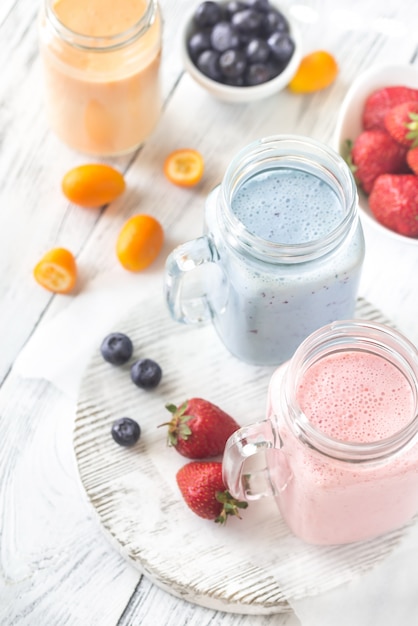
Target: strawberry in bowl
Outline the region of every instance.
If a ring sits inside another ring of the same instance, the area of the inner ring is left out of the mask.
[[[381,232],[413,245],[418,242],[418,68],[411,65],[372,68],[357,78],[346,95],[338,118],[335,136],[336,147],[350,165],[358,186],[361,217]]]

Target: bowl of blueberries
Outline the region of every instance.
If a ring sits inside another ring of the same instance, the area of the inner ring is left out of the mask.
[[[182,40],[182,55],[185,68],[196,82],[214,96],[222,100],[232,102],[249,102],[269,96],[285,88],[298,69],[301,59],[301,47],[299,35],[295,25],[279,6],[270,0],[226,0],[219,2],[212,0],[205,0],[196,6],[185,22]]]

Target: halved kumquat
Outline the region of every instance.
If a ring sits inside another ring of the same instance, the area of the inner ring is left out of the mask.
[[[156,259],[160,252],[164,241],[164,234],[162,226],[157,219],[150,215],[144,214],[137,214],[127,220],[123,226],[118,236],[116,246],[116,254],[119,261],[124,268],[133,272],[138,272],[148,267]]]
[[[77,264],[74,256],[67,248],[54,248],[47,252],[36,265],[33,271],[35,279],[42,287],[52,292],[63,294],[67,294],[74,288],[77,278]]]
[[[204,171],[204,160],[201,154],[197,151],[193,149],[178,149],[168,155],[164,163],[164,173],[169,181],[179,186],[186,187],[190,187],[196,185],[202,178]]]
[[[64,194],[72,203],[88,208],[96,208],[111,202],[124,192],[126,186],[124,177],[119,171],[108,165],[102,164],[86,164],[74,168],[68,171],[63,178],[62,183],[62,190]]]

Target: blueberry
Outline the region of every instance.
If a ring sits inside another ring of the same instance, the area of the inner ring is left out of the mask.
[[[246,8],[247,8],[247,6],[244,1],[236,0],[231,0],[225,4],[225,9],[226,15],[230,18],[231,18],[233,14]]]
[[[228,50],[222,53],[219,59],[219,66],[222,73],[225,77],[235,78],[242,75],[246,68],[246,60],[245,55],[242,51],[233,49],[234,50]]]
[[[196,62],[198,69],[204,74],[210,78],[214,80],[220,80],[221,76],[218,63],[219,59],[219,53],[213,50],[206,50],[200,54]]]
[[[160,383],[162,375],[161,367],[153,360],[147,358],[136,361],[131,367],[131,380],[139,387],[147,390],[155,388]]]
[[[194,15],[194,20],[197,25],[203,27],[212,26],[222,19],[222,8],[219,3],[209,0],[208,0],[201,3],[196,9]]]
[[[287,63],[289,61],[293,54],[295,46],[293,40],[289,35],[277,32],[273,32],[270,36],[267,41],[268,44],[275,59],[283,64]]]
[[[256,34],[259,30],[263,19],[261,14],[253,10],[249,9],[245,9],[234,14],[231,19],[231,23],[239,32]]]
[[[266,14],[263,18],[263,30],[267,35],[277,31],[277,32],[288,33],[289,31],[289,25],[287,20],[282,13],[278,11],[273,9],[266,13]]]
[[[231,24],[225,21],[221,21],[216,24],[213,28],[211,35],[211,42],[213,49],[219,52],[223,52],[229,49],[238,48],[240,43],[238,34]]]
[[[249,65],[245,76],[247,85],[252,86],[264,83],[268,81],[271,77],[268,67],[264,64],[258,63]]]
[[[196,60],[201,53],[205,50],[210,49],[211,46],[210,33],[209,31],[198,31],[191,35],[188,41],[188,50],[192,59]]]
[[[246,48],[246,57],[250,63],[262,63],[266,62],[270,54],[270,48],[265,40],[258,38],[250,40]]]
[[[257,11],[262,12],[268,12],[271,8],[271,6],[269,0],[246,0],[246,3],[248,7]]]
[[[121,365],[127,362],[131,358],[133,351],[133,345],[131,339],[123,333],[116,332],[108,335],[104,338],[100,347],[101,354],[106,361],[114,365]]]
[[[244,76],[240,75],[241,76],[231,77],[225,77],[223,81],[224,83],[225,84],[230,86],[241,87],[245,86],[245,83]]]
[[[286,66],[274,60],[269,60],[266,65],[269,71],[270,76],[269,80],[270,80],[278,75],[282,72],[285,67]]]
[[[124,417],[119,419],[114,422],[111,429],[111,433],[113,438],[115,442],[122,446],[132,446],[138,441],[140,437],[141,431],[140,427],[136,421],[128,417]]]

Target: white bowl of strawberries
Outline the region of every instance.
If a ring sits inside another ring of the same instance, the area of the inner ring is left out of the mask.
[[[335,137],[336,148],[351,166],[358,186],[361,217],[383,232],[412,245],[418,244],[418,66],[408,65],[372,67],[356,79],[347,93],[338,116]]]

